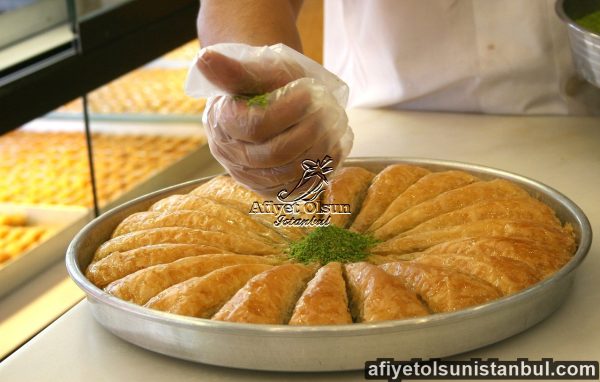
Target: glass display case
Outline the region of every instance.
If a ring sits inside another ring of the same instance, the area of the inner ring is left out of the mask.
[[[135,121],[162,122],[171,121],[180,122],[185,121],[196,122],[200,120],[204,107],[204,100],[199,101],[188,96],[183,92],[182,87],[188,72],[189,65],[199,50],[199,42],[195,39],[138,69],[128,73],[93,91],[88,94],[88,109],[91,120],[120,121]],[[82,98],[79,98],[64,105],[48,116],[58,119],[80,118],[83,108]]]
[[[154,0],[0,0],[0,27],[12,33],[0,35],[0,104],[3,108],[0,123],[0,339],[1,360],[84,297],[67,277],[62,260],[67,246],[75,234],[96,215],[138,196],[185,181],[222,172],[222,167],[211,157],[201,123],[204,102],[184,95],[183,84],[190,63],[199,49],[194,27],[199,2],[184,0],[165,2]],[[323,16],[321,0],[309,0],[299,20],[302,37],[315,36],[314,20]],[[308,55],[320,61],[320,42],[304,40]],[[38,20],[34,24],[17,20]],[[18,47],[22,56],[15,56]]]
[[[24,69],[29,65],[40,62],[53,56],[74,54],[76,37],[75,28],[74,3],[68,0],[1,0],[0,5],[0,24],[2,32],[0,36],[0,78]]]
[[[168,103],[136,104],[134,108],[120,109],[117,105],[139,100],[138,93],[147,100],[176,87],[175,83],[181,79],[181,72],[156,78],[136,69],[195,38],[195,23],[198,1],[177,0],[170,2],[147,0],[40,0],[36,1],[0,0],[0,102],[2,113],[0,120],[0,339],[0,359],[5,357],[84,297],[67,277],[63,259],[66,248],[75,234],[97,214],[137,196],[202,175],[205,171],[217,171],[206,147],[199,116],[183,126],[164,127],[147,117],[159,109],[165,116],[175,109]],[[82,99],[85,94],[90,101],[88,109],[93,119],[86,122]],[[73,111],[67,119],[50,117],[64,111]],[[197,102],[194,118],[202,111],[202,102]],[[103,113],[111,116],[103,121],[95,119]],[[145,120],[130,117],[137,114],[146,116]],[[155,44],[141,44],[146,39],[154,40]]]
[[[195,24],[199,3],[195,0],[175,0],[167,2],[156,0],[41,0],[19,7],[5,4],[6,11],[0,14],[0,29],[13,31],[13,24],[27,24],[12,19],[31,7],[38,9],[29,16],[41,24],[38,29],[16,28],[0,47],[0,105],[11,113],[3,113],[0,123],[0,132],[10,131],[75,99],[137,68],[195,38]],[[46,23],[42,23],[50,13],[38,7],[52,6],[57,9],[56,14]],[[62,32],[58,37],[55,33],[59,28]]]
[[[149,30],[166,28],[184,13],[193,21],[198,8],[189,8],[190,2],[174,1],[168,5],[155,1],[114,0],[1,0],[0,5],[0,22],[3,32],[0,38],[0,102],[3,106],[0,141],[0,296],[45,266],[54,256],[47,255],[16,275],[8,271],[30,258],[29,254],[60,233],[65,228],[115,204],[168,183],[152,180],[204,145],[205,141],[199,127],[203,103],[184,97],[182,85],[190,52],[197,50],[193,42],[149,64],[158,55],[151,47],[143,56],[121,53],[119,57],[112,57],[111,64],[94,72],[95,77],[106,79],[97,90],[93,90],[97,79],[82,86],[73,79],[96,66],[88,66],[88,57],[106,57],[134,44],[138,34],[149,35]],[[107,116],[107,120],[151,119],[156,115],[187,114],[197,127],[177,137],[160,129],[137,126],[137,130],[118,124],[91,125],[84,117],[82,95],[90,100],[87,110],[92,117]],[[192,22],[185,32],[176,36],[165,34],[161,49],[176,46],[195,37],[195,26]],[[73,98],[78,97],[44,118],[38,118],[50,104],[63,104]],[[135,13],[143,6],[150,10],[141,15]],[[36,96],[44,100],[43,105],[36,103]],[[131,71],[136,63],[144,68]],[[61,222],[47,225],[47,220]],[[64,71],[71,69],[66,78]],[[28,122],[23,126],[16,121]],[[169,180],[181,180],[175,176]]]
[[[79,98],[66,104],[57,110],[0,136],[0,296],[62,255],[73,233],[71,227],[79,228],[96,213],[101,212],[136,197],[157,189],[201,176],[212,161],[201,126],[201,115],[205,101],[187,97],[182,89],[190,59],[197,53],[198,42],[192,41],[160,58],[113,81],[86,95],[89,119],[87,129],[83,112],[84,102]],[[37,248],[43,246],[66,229],[70,233],[63,238],[58,256],[47,255],[33,264],[28,261]],[[19,263],[29,263],[28,272],[19,271],[8,279],[9,268],[19,268]]]
[[[38,229],[39,208],[51,208],[50,216],[62,207],[81,209],[76,215],[84,215],[90,211],[101,211],[143,193],[187,179],[211,159],[200,124],[204,101],[188,97],[182,90],[189,65],[200,47],[195,36],[181,44],[179,35],[172,43],[180,46],[122,75],[115,75],[103,85],[78,94],[85,94],[89,124],[85,124],[84,102],[81,96],[69,101],[59,90],[70,87],[73,81],[64,82],[47,96],[62,101],[61,106],[40,118],[36,118],[16,130],[5,124],[0,139],[0,263],[6,263],[49,239],[57,229]],[[128,40],[127,27],[120,23],[116,31],[107,32],[104,37],[96,35],[84,36],[86,28],[92,30],[102,23],[107,26],[115,23],[114,18],[130,14],[141,2],[132,0],[0,0],[0,24],[9,32],[0,36],[0,56],[23,44],[31,44],[37,49],[23,49],[29,55],[14,65],[2,61],[0,99],[5,106],[14,97],[6,96],[6,91],[18,77],[35,77],[40,66],[53,67],[60,81],[63,62],[56,58],[57,46],[62,49],[61,57],[67,52],[80,58],[88,54],[104,54],[105,50],[93,48],[103,39],[106,45],[113,40]],[[322,6],[320,1],[311,0],[306,3],[298,21],[306,53],[317,61],[321,60]],[[148,12],[146,30],[185,8],[186,3],[181,1],[174,7],[154,4],[155,10]],[[47,38],[58,29],[65,31],[62,40]],[[20,112],[21,107],[6,114],[5,120]],[[141,26],[144,20],[134,17],[131,22]],[[0,276],[0,290],[9,288]],[[106,68],[107,76],[116,73],[112,68]],[[17,206],[25,206],[22,213]]]

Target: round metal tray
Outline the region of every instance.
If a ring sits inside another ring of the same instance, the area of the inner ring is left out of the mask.
[[[554,209],[562,222],[572,224],[577,238],[578,248],[572,259],[553,276],[518,293],[486,304],[456,312],[431,315],[427,317],[365,324],[305,327],[231,323],[181,316],[148,309],[116,298],[93,285],[83,274],[97,247],[109,238],[116,225],[130,214],[148,209],[154,202],[171,194],[186,193],[211,178],[205,178],[164,189],[133,200],[109,211],[91,222],[73,239],[67,251],[66,261],[69,274],[81,289],[85,290],[94,318],[108,330],[127,341],[147,349],[174,357],[208,364],[247,369],[281,371],[329,371],[363,369],[365,361],[383,357],[392,357],[398,360],[449,356],[491,344],[521,332],[541,321],[557,309],[568,295],[574,276],[574,271],[586,255],[591,244],[592,232],[587,218],[577,205],[555,190],[530,179],[495,169],[474,165],[437,160],[398,158],[354,158],[346,161],[346,165],[361,166],[373,171],[379,171],[388,165],[396,163],[414,164],[436,171],[455,169],[466,171],[484,179],[505,178],[520,185]]]

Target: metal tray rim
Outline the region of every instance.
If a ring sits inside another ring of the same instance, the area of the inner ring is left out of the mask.
[[[101,302],[141,318],[174,326],[237,334],[267,336],[271,335],[296,337],[309,335],[318,336],[351,336],[369,335],[391,330],[400,331],[436,326],[473,318],[502,309],[519,301],[528,299],[544,290],[547,285],[554,283],[567,276],[576,269],[586,256],[592,242],[592,231],[589,221],[581,209],[562,193],[542,183],[520,175],[490,167],[462,162],[433,159],[400,157],[356,157],[347,159],[346,165],[368,162],[377,163],[405,163],[458,168],[468,171],[485,173],[526,184],[551,196],[570,210],[576,218],[581,228],[578,247],[571,260],[552,276],[513,295],[504,297],[485,304],[451,313],[439,313],[420,318],[385,321],[368,324],[362,323],[328,326],[299,326],[232,323],[183,316],[156,311],[121,300],[105,292],[89,282],[79,267],[76,254],[76,244],[89,234],[96,224],[125,208],[132,206],[155,196],[206,181],[213,177],[206,177],[168,187],[134,199],[110,210],[86,225],[75,237],[67,249],[66,262],[68,273],[78,286],[90,296]]]

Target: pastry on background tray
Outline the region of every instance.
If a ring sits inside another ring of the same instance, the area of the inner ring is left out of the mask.
[[[92,207],[93,203],[92,189],[85,137],[84,132],[45,132],[16,130],[0,136],[0,202],[20,204],[44,204]],[[94,165],[98,200],[101,207],[113,201],[140,183],[194,151],[199,149],[205,142],[203,135],[183,136],[147,135],[134,135],[94,133],[92,139],[94,154]]]
[[[0,213],[0,264],[8,261],[21,255],[43,241],[51,235],[52,229],[42,226],[28,225],[27,215],[22,213]]]

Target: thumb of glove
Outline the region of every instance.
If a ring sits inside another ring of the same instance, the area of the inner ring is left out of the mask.
[[[252,61],[239,61],[207,48],[201,52],[196,63],[196,67],[213,85],[230,94],[237,95],[256,95],[270,92],[304,76],[304,70],[296,63],[277,57],[266,55]]]

